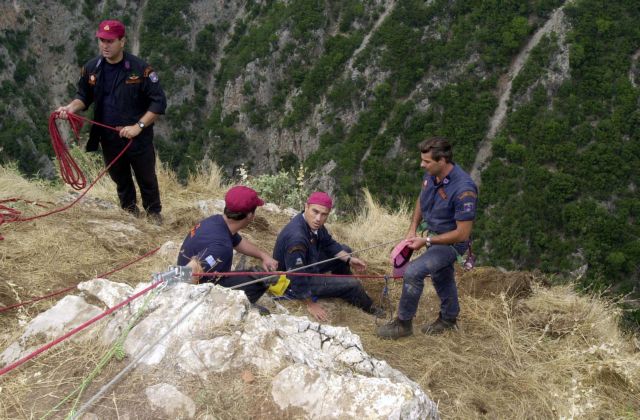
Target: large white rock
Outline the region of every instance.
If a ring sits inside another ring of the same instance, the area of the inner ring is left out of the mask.
[[[192,399],[179,391],[173,385],[163,383],[145,388],[145,393],[152,407],[156,409],[161,409],[167,417],[176,419],[181,418],[193,418],[195,414],[196,408],[195,404]]]
[[[265,377],[275,377],[271,389],[275,401],[281,408],[298,407],[310,418],[437,418],[437,408],[416,383],[383,361],[375,359],[366,353],[359,337],[346,328],[320,324],[307,318],[280,314],[261,316],[252,308],[243,292],[208,284],[196,285],[176,283],[145,294],[111,315],[107,325],[102,327],[101,336],[106,343],[111,342],[130,324],[137,323],[130,331],[124,343],[125,351],[131,361],[149,349],[135,369],[150,369],[156,372],[167,372],[166,378],[177,378],[170,384],[160,384],[146,390],[151,407],[163,409],[165,416],[173,418],[195,415],[195,406],[189,404],[174,387],[189,387],[180,380],[192,381],[195,375],[205,381],[222,372],[237,370],[256,369]],[[99,309],[87,304],[79,297],[69,296],[50,310],[48,318],[34,319],[25,333],[23,340],[44,328],[53,336],[99,313]],[[140,283],[134,289],[103,279],[95,279],[78,286],[86,293],[111,306],[148,287],[152,283]],[[16,359],[21,349],[8,348],[3,355],[5,362]],[[139,310],[140,318],[134,317]]]
[[[291,406],[301,408],[313,419],[333,418],[400,419],[438,419],[437,406],[421,392],[418,387],[408,383],[395,383],[387,378],[373,378],[360,375],[340,374],[331,371],[315,369],[303,364],[294,364],[281,371],[272,381],[272,397],[282,410]]]
[[[97,298],[105,304],[109,308],[113,307],[122,301],[124,297],[133,294],[133,288],[127,284],[114,282],[101,278],[96,278],[79,284],[77,288]]]
[[[212,331],[239,325],[249,309],[249,303],[243,292],[235,291],[210,284],[194,285],[180,283],[165,289],[162,294],[155,299],[155,310],[149,314],[137,325],[132,329],[125,343],[125,351],[132,357],[145,350],[147,346],[171,329],[174,323],[193,310],[186,320],[180,323],[140,361],[145,364],[152,365],[160,363],[170,347],[176,347],[176,352],[188,338],[203,338],[211,335]],[[211,289],[215,289],[215,293],[210,293]]]
[[[98,307],[88,304],[79,296],[66,296],[50,309],[40,314],[31,321],[22,335],[17,342],[12,343],[0,356],[0,362],[4,365],[8,364],[24,356],[49,341],[59,337],[75,328],[85,322],[98,315],[103,312]]]

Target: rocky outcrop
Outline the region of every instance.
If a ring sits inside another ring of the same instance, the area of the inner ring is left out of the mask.
[[[163,381],[149,385],[145,391],[150,412],[160,412],[171,418],[191,418],[198,414],[196,405],[183,389],[188,389],[188,381],[194,377],[206,381],[217,374],[252,369],[271,379],[267,386],[275,404],[283,410],[293,407],[302,411],[311,418],[438,418],[437,408],[417,384],[386,363],[367,354],[359,337],[346,328],[319,324],[306,318],[280,314],[261,316],[251,306],[243,293],[210,284],[196,285],[177,283],[153,291],[135,300],[112,316],[99,336],[108,345],[130,327],[134,314],[145,314],[131,329],[123,344],[128,360],[140,360],[134,369],[142,373],[161,373]],[[87,304],[82,297],[68,296],[55,307],[36,318],[28,327],[21,341],[33,336],[35,331],[53,336],[100,312],[99,308]],[[111,306],[150,285],[143,283],[134,288],[101,278],[79,284],[79,288],[87,297]],[[2,354],[3,362],[8,363],[19,354],[16,343]],[[60,320],[60,306],[65,305],[65,320]]]

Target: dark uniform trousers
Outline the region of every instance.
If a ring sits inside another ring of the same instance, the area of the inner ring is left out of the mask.
[[[136,190],[132,175],[132,170],[139,187],[143,208],[149,213],[161,213],[161,206],[158,182],[155,170],[156,158],[154,147],[152,141],[138,141],[134,138],[131,145],[127,150],[109,169],[110,178],[117,184],[117,192],[121,207],[128,211],[137,212],[136,199]],[[101,144],[105,162],[108,166],[125,147],[129,140],[125,138],[120,138],[117,132],[111,130],[103,129],[101,136]],[[151,130],[152,126],[144,129]]]

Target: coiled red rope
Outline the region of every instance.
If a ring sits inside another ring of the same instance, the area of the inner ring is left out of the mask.
[[[67,146],[59,132],[56,122],[57,119],[61,119],[58,112],[54,112],[50,115],[49,122],[49,128],[52,144],[58,160],[62,179],[74,189],[79,190],[83,188],[86,183],[85,177],[71,156]],[[134,139],[130,139],[121,152],[100,172],[96,178],[77,198],[67,205],[62,207],[42,214],[29,217],[21,217],[21,212],[15,209],[0,205],[0,227],[3,223],[22,222],[34,220],[67,210],[76,204],[105,174],[109,169],[126,151],[130,146]],[[76,140],[79,141],[79,131],[84,121],[118,132],[117,128],[99,123],[75,114],[67,113],[67,119],[70,124]],[[10,198],[2,202],[14,202],[23,199],[17,198]],[[4,239],[0,234],[0,240]]]
[[[56,121],[59,117],[59,113],[53,111],[50,116],[48,125],[52,146],[58,162],[61,176],[65,183],[69,184],[75,190],[82,190],[86,185],[86,178],[78,165],[72,157],[66,143],[60,133]],[[77,142],[79,142],[79,134],[84,122],[76,114],[69,113],[67,119]]]

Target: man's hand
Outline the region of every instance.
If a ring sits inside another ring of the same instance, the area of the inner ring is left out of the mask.
[[[407,238],[407,246],[413,250],[417,250],[421,248],[426,245],[427,241],[427,239],[426,238],[418,237],[414,237],[412,238]]]
[[[140,128],[137,124],[133,124],[133,125],[123,127],[119,132],[119,136],[122,137],[129,139],[136,137],[142,132],[142,128]]]
[[[58,113],[59,118],[63,119],[67,119],[68,117],[68,115],[67,114],[71,112],[71,111],[68,105],[66,106],[61,106],[56,109],[55,112]]]
[[[55,111],[61,119],[68,119],[68,113],[76,113],[85,109],[86,109],[84,102],[78,99],[73,99],[70,103],[64,106],[59,106]]]
[[[360,259],[355,257],[351,257],[349,263],[349,265],[355,269],[356,271],[361,272],[365,271],[367,266],[365,262],[364,261]]]
[[[274,259],[270,256],[269,255],[265,255],[262,259],[262,265],[266,272],[267,271],[276,271],[278,267],[278,261]]]
[[[307,304],[307,309],[310,314],[317,320],[321,322],[325,322],[329,320],[327,311],[318,303],[308,299]]]
[[[192,273],[202,273],[203,271],[202,267],[198,259],[196,258],[192,258],[186,266],[192,269]],[[191,277],[191,283],[194,284],[199,284],[199,276],[195,276],[193,274]]]

